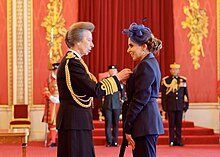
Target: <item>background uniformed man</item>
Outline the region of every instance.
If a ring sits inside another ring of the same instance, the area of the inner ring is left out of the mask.
[[[104,102],[103,106],[105,118],[105,129],[106,141],[106,145],[107,147],[114,146],[118,146],[118,127],[119,117],[121,112],[121,108],[120,101],[123,102],[124,100],[124,88],[122,82],[120,82],[121,84],[121,92],[119,92],[119,91],[109,95],[106,95],[104,98]],[[113,76],[117,74],[118,73],[116,65],[109,65],[108,68],[109,76]],[[111,125],[113,130],[111,131]]]
[[[186,77],[180,76],[178,76],[180,68],[179,64],[175,63],[170,65],[170,70],[171,76],[167,76],[162,79],[162,106],[164,111],[168,113],[169,128],[169,132],[170,146],[183,146],[181,139],[182,121],[183,111],[186,112],[188,108],[189,102],[187,87],[186,81]],[[176,138],[173,136],[176,135]]]

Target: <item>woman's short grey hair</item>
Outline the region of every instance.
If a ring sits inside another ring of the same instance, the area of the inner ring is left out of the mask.
[[[73,47],[76,43],[82,41],[84,34],[83,34],[85,30],[87,30],[91,32],[93,32],[93,31],[95,27],[93,23],[89,22],[79,22],[72,24],[67,31],[65,38],[65,41],[68,48],[69,48]]]

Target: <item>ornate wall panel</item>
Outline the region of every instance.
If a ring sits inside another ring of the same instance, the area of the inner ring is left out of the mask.
[[[12,4],[12,0],[7,0],[7,42],[8,48],[7,46],[8,56],[8,104],[11,105],[13,101],[13,60],[12,55],[13,57],[12,50],[13,52],[12,37],[12,9],[13,11]]]
[[[15,1],[11,0],[7,2],[7,10],[8,16],[7,20],[8,33],[7,31],[8,37],[8,76],[8,83],[9,89],[8,93],[9,97],[8,100],[8,104],[17,104],[19,103],[32,104],[32,68],[32,29],[32,0],[17,0]]]
[[[47,79],[48,73],[48,54],[49,48],[48,41],[44,38],[46,38],[46,32],[45,28],[41,26],[41,22],[42,23],[45,16],[47,16],[48,12],[47,5],[49,2],[49,0],[33,0],[33,37],[34,35],[33,42],[33,70],[34,68],[33,75],[33,103],[36,104],[44,104],[45,100],[42,95],[42,90]],[[63,0],[63,7],[62,14],[65,20],[65,28],[67,28],[78,19],[78,0]],[[68,48],[65,45],[64,40],[62,43],[62,50],[64,56]]]
[[[189,30],[182,28],[181,22],[185,20],[185,16],[183,10],[184,6],[189,6],[189,0],[173,0],[174,10],[174,18],[175,40],[174,42],[175,46],[175,53],[176,59],[175,57],[176,62],[181,63],[181,69],[180,74],[187,77],[189,93],[190,98],[190,102],[217,102],[216,86],[217,74],[217,43],[216,38],[217,40],[216,17],[216,0],[211,0],[207,1],[199,0],[200,6],[201,8],[205,9],[208,17],[208,34],[207,38],[203,38],[203,47],[205,56],[203,57],[201,56],[199,61],[200,63],[200,68],[196,71],[193,66],[191,57],[189,53],[190,49],[191,49],[191,45],[187,36]]]
[[[17,0],[15,4],[13,2],[13,5],[16,5],[16,48],[16,52],[15,52],[17,57],[15,58],[14,58],[16,66],[12,67],[15,69],[16,67],[16,72],[15,76],[17,76],[17,80],[15,85],[16,87],[16,97],[18,97],[14,100],[14,104],[15,102],[20,103],[24,103],[24,26],[24,7],[23,0]],[[14,54],[13,56],[15,56]]]

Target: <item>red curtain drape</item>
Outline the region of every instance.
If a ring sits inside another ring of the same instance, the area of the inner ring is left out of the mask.
[[[173,40],[174,42],[173,9],[172,0],[166,0],[166,2],[163,0],[79,0],[79,21],[89,21],[94,23],[96,27],[93,36],[93,40],[95,46],[92,51],[88,56],[85,56],[85,61],[89,67],[90,71],[98,78],[98,74],[107,70],[108,65],[112,64],[116,64],[120,70],[126,67],[130,68],[134,68],[135,64],[132,60],[130,56],[127,52],[127,42],[128,38],[122,34],[122,30],[129,27],[132,22],[141,23],[141,19],[147,16],[147,20],[144,24],[148,26],[152,31],[156,37],[162,40],[163,44],[163,48],[157,58],[160,65],[162,76],[169,74],[169,64],[174,61],[174,47]],[[93,113],[94,119],[98,118],[96,105],[93,109]],[[99,100],[95,99],[95,104],[97,104]]]
[[[166,0],[166,2],[163,0],[79,0],[79,21],[90,21],[94,23],[96,27],[93,35],[95,47],[94,47],[92,53],[85,57],[85,60],[91,72],[98,78],[98,73],[103,72],[107,70],[108,65],[113,64],[117,64],[120,70],[125,67],[133,68],[135,64],[132,60],[129,54],[126,53],[127,49],[127,37],[121,33],[124,28],[128,28],[132,22],[141,23],[141,19],[147,16],[147,20],[144,24],[150,27],[155,36],[163,41],[163,48],[160,52],[160,54],[157,58],[160,65],[162,74],[163,76],[169,74],[169,64],[175,60],[174,51],[174,47],[173,40],[174,42],[173,9],[172,0]]]

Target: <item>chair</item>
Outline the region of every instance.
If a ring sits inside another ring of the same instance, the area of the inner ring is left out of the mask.
[[[10,122],[10,129],[20,128],[25,129],[29,129],[30,132],[30,127],[31,123],[29,117],[29,105],[25,104],[15,104],[17,105],[12,105],[12,120]]]

